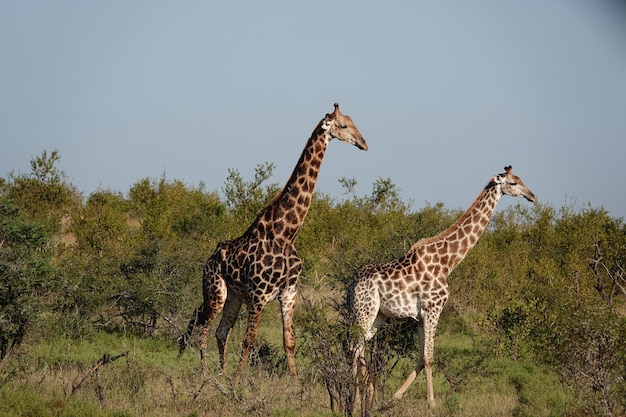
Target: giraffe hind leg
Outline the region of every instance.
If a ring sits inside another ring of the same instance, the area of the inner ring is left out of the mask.
[[[200,334],[200,347],[201,373],[203,377],[206,376],[206,342],[209,325],[222,310],[226,299],[227,291],[225,282],[221,279],[216,279],[213,281],[215,285],[210,286],[206,285],[204,289],[204,303],[194,311],[194,315],[190,321],[186,334],[180,342],[180,351],[182,352],[188,341],[195,326],[198,325],[202,327]]]
[[[207,341],[208,327],[217,315],[222,309],[224,305],[224,301],[220,300],[213,304],[205,304],[203,310],[204,311],[208,311],[207,313],[200,316],[199,323],[202,327],[200,334],[200,350],[201,370],[201,374],[204,380],[206,377],[206,355]]]
[[[253,347],[256,339],[261,318],[264,306],[256,305],[255,307],[251,307],[255,304],[251,301],[248,307],[248,321],[246,335],[242,344],[242,351],[237,374],[240,375],[247,362],[248,358]]]
[[[187,345],[195,326],[197,325],[202,326],[200,333],[200,351],[201,373],[204,378],[206,375],[206,342],[208,327],[210,323],[220,311],[222,307],[215,308],[205,303],[204,303],[194,311],[192,318],[189,323],[186,333],[179,340],[179,355],[183,353]]]
[[[243,300],[238,296],[229,294],[223,308],[220,323],[215,333],[220,359],[220,370],[223,375],[226,371],[226,366],[227,348],[229,336],[238,316]]]
[[[374,388],[369,367],[365,358],[365,351],[367,342],[373,339],[379,328],[386,323],[385,317],[380,314],[380,297],[379,293],[368,288],[362,282],[358,282],[348,289],[348,303],[350,307],[353,323],[358,330],[357,338],[352,347],[353,362],[352,367],[353,384],[349,408],[351,413],[357,408],[361,407],[361,414],[366,414],[370,411],[373,404]]]
[[[353,380],[347,407],[348,415],[352,415],[355,410],[362,408],[365,403],[362,397],[363,393],[360,388],[364,384],[367,379],[367,365],[366,365],[364,352],[365,346],[365,339],[359,334],[359,339],[351,344],[350,349],[352,356],[352,376]]]

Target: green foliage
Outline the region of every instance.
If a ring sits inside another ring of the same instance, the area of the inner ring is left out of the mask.
[[[340,319],[331,321],[326,319],[330,314],[331,302],[323,302],[306,299],[297,323],[300,329],[301,327],[303,352],[310,361],[311,365],[305,378],[313,383],[323,383],[329,395],[329,406],[332,412],[349,413],[353,406],[354,400],[352,394],[357,384],[362,389],[364,388],[363,381],[354,381],[350,351],[350,341],[355,339],[358,329],[347,327],[347,311],[343,305],[336,303],[332,306],[340,315]]]
[[[6,197],[0,197],[0,357],[0,363],[11,350],[22,342],[27,330],[45,304],[45,300],[53,284],[54,268],[50,251],[48,247],[49,239],[45,229],[42,225],[25,220],[21,212]]]
[[[336,202],[323,195],[316,196],[304,226],[298,237],[299,252],[305,259],[304,281],[310,276],[315,276],[317,281],[328,281],[328,277],[332,277],[330,285],[342,287],[351,280],[357,270],[366,264],[388,261],[400,256],[431,227],[423,221],[429,215],[423,216],[410,214],[410,206],[400,201],[398,188],[389,180],[378,179],[374,182],[372,195],[359,197],[352,194],[350,199]],[[342,182],[346,188],[356,186],[356,180],[349,181],[344,178]],[[314,255],[311,262],[307,262],[307,256]]]
[[[540,329],[539,337],[535,337],[534,344],[537,354],[542,356],[547,364],[551,365],[560,372],[569,387],[573,389],[580,403],[579,408],[590,414],[609,416],[623,413],[626,409],[624,378],[626,374],[626,353],[623,347],[623,342],[626,338],[626,320],[612,311],[606,304],[589,305],[575,300],[561,301],[559,310],[550,310],[536,326]]]
[[[626,413],[626,348],[626,279],[624,273],[626,253],[626,225],[602,209],[587,207],[580,210],[522,203],[496,212],[485,234],[449,278],[451,295],[440,322],[435,351],[436,396],[441,399],[438,415],[618,415]],[[239,236],[280,188],[268,182],[274,167],[270,162],[256,166],[253,180],[245,180],[238,171],[231,169],[220,193],[166,178],[138,180],[126,194],[101,189],[83,199],[57,166],[61,156],[55,150],[32,159],[30,175],[11,175],[0,180],[0,339],[2,357],[10,356],[11,349],[26,349],[19,343],[30,337],[43,343],[59,334],[85,343],[105,331],[116,337],[142,337],[144,341],[175,340],[185,328],[192,310],[201,302],[201,269],[217,242]],[[451,226],[461,213],[440,203],[415,210],[401,199],[391,179],[376,179],[368,196],[355,195],[356,180],[341,178],[346,196],[336,200],[317,192],[308,215],[296,241],[298,252],[305,263],[300,285],[314,294],[297,310],[298,358],[309,388],[332,394],[338,403],[351,381],[345,342],[352,334],[331,306],[339,302],[357,270],[366,264],[386,262],[403,255],[418,239],[435,235]],[[396,386],[415,362],[417,341],[415,324],[407,321],[392,324],[381,334],[379,350],[368,358],[383,364],[378,375],[381,415],[401,415],[408,411],[385,402],[386,387]],[[283,357],[280,336],[260,337],[251,369],[268,374],[274,383],[282,381]],[[169,371],[128,367],[133,371],[114,375],[129,392],[145,393],[156,371],[166,374],[179,365],[168,363]],[[266,393],[237,411],[287,415],[293,404],[269,406]],[[6,384],[21,374],[25,399],[34,385],[25,375],[35,370],[17,367],[1,375]],[[182,405],[177,415],[203,415],[203,411]],[[57,415],[71,415],[80,402],[66,403]],[[238,391],[229,398],[210,399],[217,408],[242,394]],[[33,402],[33,410],[47,401],[60,401],[57,393],[51,393],[41,402]],[[414,388],[412,406],[425,403],[423,394]],[[271,332],[281,333],[276,310],[266,312],[274,315]],[[183,382],[188,392],[200,393],[190,377]],[[195,359],[184,372],[197,369]],[[548,388],[540,388],[543,377]],[[91,359],[79,366],[89,367]]]
[[[63,214],[72,211],[80,205],[80,196],[73,186],[66,183],[65,178],[65,173],[56,166],[61,159],[57,149],[49,154],[45,150],[40,157],[33,158],[30,162],[32,171],[30,175],[17,175],[11,172],[8,179],[0,183],[0,193],[22,210],[22,215],[31,220],[45,223],[49,230],[54,230]]]
[[[208,234],[215,236],[224,233],[223,224],[226,207],[215,193],[206,193],[201,189],[190,189],[180,181],[167,181],[164,176],[157,182],[146,178],[135,184],[131,189],[129,195],[129,214],[132,219],[141,224],[143,237],[148,240],[157,239],[168,239],[184,236],[199,239]]]
[[[64,277],[65,288],[63,311],[72,312],[76,319],[74,325],[85,319],[97,320],[98,325],[113,330],[123,328],[144,335],[153,335],[165,326],[176,335],[174,324],[197,296],[199,279],[202,260],[225,234],[225,206],[214,193],[206,193],[199,189],[188,189],[181,181],[170,181],[162,177],[159,181],[141,180],[131,188],[128,200],[118,193],[99,191],[90,196],[73,227],[78,244],[63,259],[68,274]]]
[[[255,172],[254,179],[250,181],[245,181],[237,169],[228,169],[228,176],[223,189],[227,206],[230,210],[234,223],[244,223],[246,228],[254,219],[258,211],[266,205],[276,194],[279,190],[278,185],[273,184],[263,187],[263,185],[272,175],[274,168],[274,163],[266,163],[255,166]],[[240,233],[246,229],[244,228]]]
[[[487,320],[503,354],[519,358],[534,358],[556,370],[566,386],[573,390],[578,401],[576,412],[598,415],[613,415],[623,413],[626,409],[624,397],[625,351],[620,341],[626,337],[623,310],[625,294],[620,291],[620,275],[626,250],[625,230],[621,220],[611,219],[604,210],[589,209],[578,212],[564,208],[558,216],[553,210],[539,207],[533,215],[535,221],[528,226],[518,227],[518,232],[507,230],[508,244],[502,249],[515,248],[515,252],[497,260],[507,259],[508,270],[506,282],[512,285],[498,287],[504,297],[495,298],[489,303]],[[500,229],[496,229],[486,242],[492,241]],[[494,292],[485,291],[485,300]]]

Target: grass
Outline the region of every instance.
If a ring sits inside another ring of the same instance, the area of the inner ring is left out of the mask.
[[[190,348],[180,357],[174,341],[157,338],[143,339],[101,333],[79,340],[59,336],[46,340],[31,339],[24,342],[19,351],[0,365],[0,416],[104,416],[152,416],[156,417],[175,416],[331,416],[328,393],[312,364],[304,354],[298,354],[299,377],[292,381],[285,369],[281,333],[282,329],[277,307],[270,307],[264,316],[258,342],[262,348],[251,357],[251,364],[237,382],[230,375],[218,376],[217,354],[213,337],[209,338],[208,379],[203,382],[199,377],[198,349]],[[481,340],[465,329],[450,331],[443,330],[436,338],[434,380],[437,405],[434,410],[428,410],[424,373],[419,375],[401,401],[391,401],[391,395],[415,365],[409,359],[401,359],[391,373],[384,395],[379,395],[374,415],[395,417],[409,414],[447,416],[557,416],[566,414],[568,399],[555,375],[549,371],[536,365],[493,356]],[[228,366],[231,371],[236,369],[240,343],[245,331],[245,318],[233,330]],[[96,362],[105,355],[114,356],[124,352],[129,354],[94,370]],[[84,384],[76,388],[86,375]]]

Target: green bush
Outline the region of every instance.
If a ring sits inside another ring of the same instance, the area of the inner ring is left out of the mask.
[[[44,345],[58,335],[85,343],[107,332],[114,337],[140,337],[146,340],[174,341],[185,328],[192,311],[201,303],[202,266],[219,241],[239,236],[278,190],[277,184],[268,184],[274,164],[257,164],[253,180],[244,180],[237,170],[230,169],[221,192],[191,187],[177,180],[141,178],[127,193],[99,190],[84,198],[57,167],[60,155],[56,150],[32,159],[30,175],[13,175],[0,179],[0,355],[7,361],[13,348],[24,352],[23,339],[40,340]],[[626,414],[626,349],[621,342],[625,339],[626,283],[623,275],[626,256],[626,225],[602,209],[519,204],[496,212],[482,238],[449,278],[450,300],[444,310],[435,343],[436,381],[442,415],[478,415],[498,412],[519,415]],[[356,271],[365,264],[387,262],[404,254],[418,239],[435,235],[451,226],[460,213],[439,203],[416,210],[399,198],[399,191],[390,179],[376,179],[368,196],[355,195],[356,180],[340,179],[347,193],[339,200],[317,193],[295,244],[305,265],[300,283],[314,309],[308,312],[301,302],[297,310],[298,357],[311,388],[332,386],[338,396],[351,382],[345,377],[345,341],[351,334],[332,305],[340,300]],[[410,369],[418,352],[414,322],[397,322],[381,335],[379,351],[387,367],[381,367],[379,391],[392,386]],[[283,355],[280,343],[278,313],[273,309],[272,338],[260,338],[253,369],[267,373],[273,382],[280,381]],[[150,370],[129,368],[134,372],[116,375],[130,391],[144,391],[154,377]],[[16,378],[32,389],[25,365],[1,368],[7,388]],[[383,398],[380,413],[402,415],[403,405],[388,405]],[[270,407],[266,397],[246,405],[262,414]],[[417,384],[411,405],[426,403]],[[550,383],[543,393],[539,387],[540,374]],[[71,412],[73,405],[68,404],[58,413]],[[492,381],[503,382],[501,391]],[[54,403],[56,394],[46,397]]]

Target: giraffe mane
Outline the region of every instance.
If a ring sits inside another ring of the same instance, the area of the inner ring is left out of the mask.
[[[271,201],[258,211],[256,215],[256,220],[250,226],[250,228],[254,228],[257,222],[267,211],[272,209],[277,202],[287,193],[289,192],[288,185],[291,181],[291,175],[284,186],[276,194]],[[311,136],[307,142],[307,146],[310,141],[314,138],[317,133],[321,129],[322,125],[326,119],[330,117],[334,117],[333,114],[326,113],[325,117],[319,121],[311,133]],[[335,102],[335,108],[338,108],[338,104]]]
[[[285,185],[281,189],[266,206],[261,209],[257,212],[257,217],[261,216],[261,214],[267,211],[267,209],[272,207],[287,191],[287,185],[292,180],[290,176]],[[331,114],[327,114],[324,118],[319,121],[315,128],[314,128],[308,141],[311,141],[320,129],[325,119],[331,116]],[[335,103],[336,107],[338,105]]]
[[[490,181],[476,198],[469,208],[456,220],[454,224],[445,230],[434,236],[423,238],[419,240],[410,248],[409,252],[411,252],[422,246],[438,241],[442,239],[451,233],[472,214],[472,211],[483,198],[486,193],[494,186],[494,183]]]

